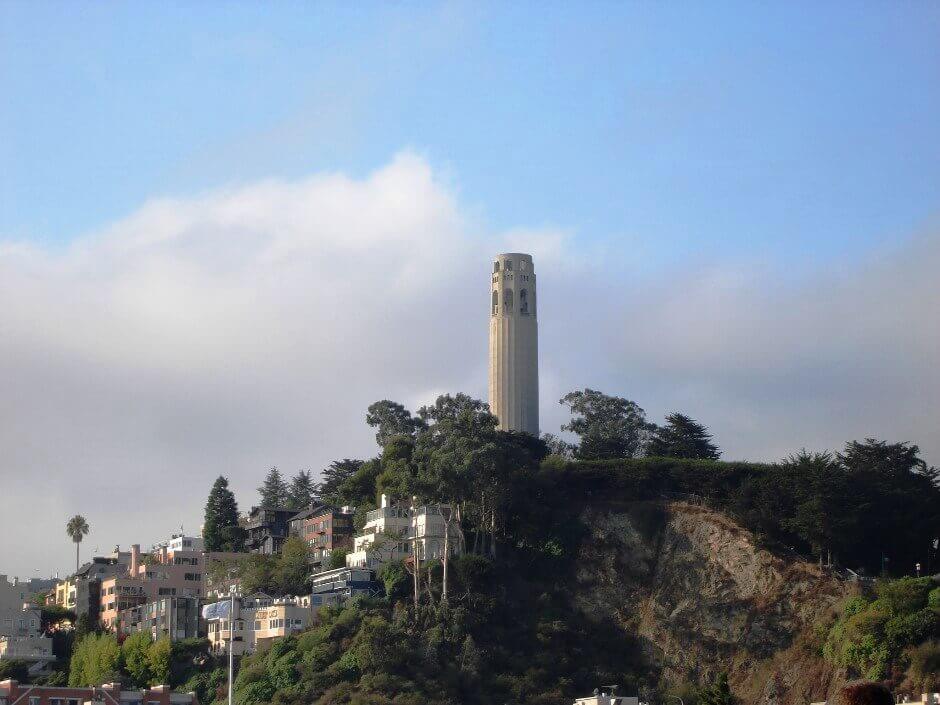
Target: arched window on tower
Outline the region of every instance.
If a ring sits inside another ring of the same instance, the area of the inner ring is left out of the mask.
[[[519,296],[520,302],[520,314],[528,315],[529,311],[528,306],[528,293],[526,289],[522,289]]]
[[[495,261],[494,262],[494,267],[493,271],[494,273],[498,273],[500,268],[498,259]]]
[[[493,289],[492,294],[492,315],[498,315],[498,308],[499,304],[498,299],[498,291]]]
[[[504,289],[504,296],[503,300],[504,312],[511,313],[513,308],[513,294],[512,289]]]
[[[512,271],[513,269],[512,265],[512,261],[508,259],[504,261],[504,270],[507,271]]]

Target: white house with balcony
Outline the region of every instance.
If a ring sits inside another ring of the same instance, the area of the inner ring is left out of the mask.
[[[415,550],[420,560],[439,559],[444,556],[445,522],[439,505],[406,506],[399,503],[391,503],[387,495],[381,495],[381,507],[368,513],[366,523],[360,533],[354,537],[354,549],[346,558],[347,567],[375,569],[386,563],[411,558]],[[459,529],[452,523],[448,542],[450,555],[460,554],[462,543],[459,539]]]

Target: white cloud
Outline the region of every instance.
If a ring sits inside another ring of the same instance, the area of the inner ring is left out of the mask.
[[[532,251],[539,272],[543,429],[555,431],[564,418],[556,399],[572,388],[592,386],[634,398],[656,418],[677,407],[708,422],[731,457],[774,458],[803,445],[831,447],[863,434],[917,440],[935,462],[940,452],[934,433],[939,404],[936,372],[938,239],[928,237],[861,268],[783,288],[779,274],[734,263],[651,278],[615,251],[583,247],[574,233],[553,227],[483,232],[424,159],[406,152],[362,180],[326,173],[296,182],[269,181],[185,199],[160,199],[61,252],[12,243],[0,244],[0,470],[4,488],[0,572],[68,570],[73,553],[63,526],[71,512],[85,513],[93,530],[82,552],[161,539],[181,525],[197,531],[205,495],[217,474],[229,475],[245,510],[266,467],[321,469],[331,459],[374,453],[373,433],[364,423],[365,407],[378,398],[425,404],[441,389],[485,395],[488,286],[491,256],[499,250]]]

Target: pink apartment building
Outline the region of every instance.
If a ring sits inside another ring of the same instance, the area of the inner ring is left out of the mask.
[[[169,541],[157,546],[148,554],[141,555],[139,544],[132,546],[130,560],[126,574],[102,579],[100,601],[100,620],[103,625],[115,631],[121,631],[119,612],[167,597],[206,599],[206,568],[212,561],[235,557],[241,554],[204,552],[202,538],[182,536],[175,536]]]

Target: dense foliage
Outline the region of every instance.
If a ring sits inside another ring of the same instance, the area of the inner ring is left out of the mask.
[[[573,416],[561,429],[576,434],[581,441],[575,451],[576,457],[587,460],[629,458],[641,455],[655,426],[647,420],[644,410],[634,402],[623,398],[604,394],[596,390],[586,389],[568,393],[560,400],[561,404],[568,407]]]
[[[76,642],[70,663],[68,684],[72,686],[89,686],[118,681],[130,687],[142,688],[164,684],[190,691],[196,691],[201,703],[209,703],[218,698],[226,681],[226,670],[209,653],[207,640],[201,639],[189,639],[172,643],[166,636],[154,642],[149,634],[140,632],[129,635],[121,642],[111,633],[91,632]]]
[[[238,581],[244,595],[261,592],[272,596],[299,595],[308,592],[310,571],[310,548],[305,541],[297,537],[290,537],[285,542],[280,553],[275,555],[247,554],[237,559],[214,561],[209,568],[209,580],[212,585],[225,586],[227,581],[233,578]]]
[[[926,570],[928,561],[937,561],[932,542],[940,527],[940,489],[937,484],[937,471],[922,464],[917,447],[906,443],[889,444],[871,439],[847,444],[844,452],[836,455],[800,453],[776,464],[766,464],[661,458],[571,462],[551,457],[546,464],[558,473],[558,479],[568,487],[573,501],[591,502],[615,499],[657,499],[693,496],[737,519],[770,545],[792,548],[803,554],[836,558],[841,565],[875,574],[883,569],[892,574],[910,573],[919,561]]]
[[[931,690],[940,684],[940,663],[931,652],[937,647],[928,640],[940,638],[940,585],[931,578],[908,578],[877,582],[873,595],[855,597],[847,602],[840,617],[830,630],[823,651],[826,658],[836,664],[848,668],[854,675],[876,680],[885,679],[906,669],[915,650],[917,659],[916,678],[920,681],[917,685]]]

